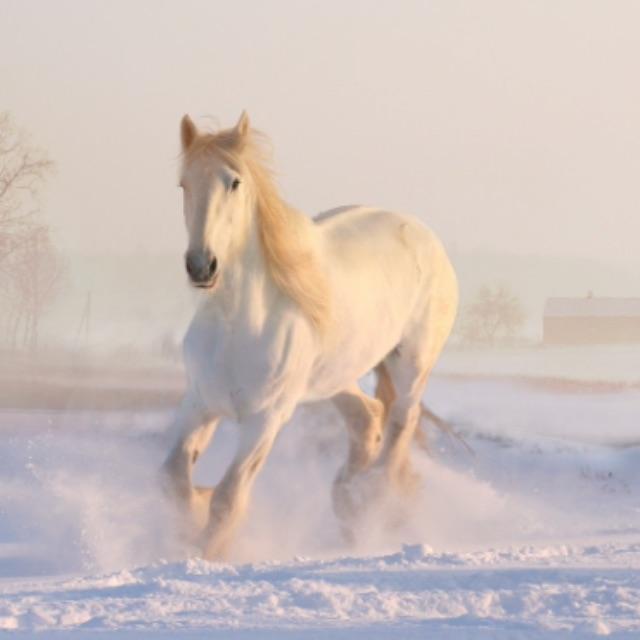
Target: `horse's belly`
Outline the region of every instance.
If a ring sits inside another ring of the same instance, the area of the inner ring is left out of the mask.
[[[424,284],[417,271],[413,259],[405,253],[401,253],[395,262],[393,269],[389,269],[386,262],[369,262],[366,269],[353,266],[344,269],[334,288],[335,294],[335,332],[316,364],[309,383],[309,399],[317,399],[329,397],[349,386],[366,374],[387,356],[400,342],[414,311],[416,300],[420,298]]]
[[[309,378],[305,400],[312,401],[328,398],[352,385],[375,367],[398,343],[404,325],[399,322],[388,321],[366,326],[352,326],[348,324],[342,327],[340,339],[318,359]]]

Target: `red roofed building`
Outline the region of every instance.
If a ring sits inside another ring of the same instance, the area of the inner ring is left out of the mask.
[[[596,297],[590,295],[583,298],[549,298],[545,305],[543,321],[543,341],[547,344],[596,344],[619,343],[640,343],[640,298],[618,298]]]

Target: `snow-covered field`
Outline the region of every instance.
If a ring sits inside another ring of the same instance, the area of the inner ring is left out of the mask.
[[[545,345],[490,349],[481,348],[473,349],[452,348],[447,350],[437,363],[437,369],[440,373],[461,374],[482,377],[522,377],[545,380],[550,382],[562,380],[590,384],[594,387],[603,386],[640,386],[640,345],[619,345],[568,346],[555,346]]]
[[[448,436],[430,428],[430,456],[416,447],[414,457],[425,483],[415,503],[387,505],[369,517],[357,548],[344,547],[330,507],[330,483],[345,454],[346,436],[338,418],[328,404],[302,408],[282,434],[256,486],[252,508],[229,565],[188,558],[175,538],[172,518],[157,490],[155,473],[167,446],[164,434],[171,412],[55,412],[3,410],[0,416],[0,629],[57,636],[104,638],[113,635],[140,638],[159,633],[167,637],[312,638],[438,638],[455,639],[640,637],[640,390],[637,385],[606,387],[589,393],[516,379],[436,375],[425,398],[431,408],[451,421],[473,449],[473,454]],[[234,425],[223,425],[209,452],[198,464],[196,482],[214,484],[234,448]],[[383,526],[392,507],[396,516],[393,530]]]

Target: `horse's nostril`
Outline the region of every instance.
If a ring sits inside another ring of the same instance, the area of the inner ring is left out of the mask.
[[[212,279],[217,269],[217,258],[209,258],[210,254],[200,253],[189,253],[185,255],[185,268],[191,280],[197,284],[206,283]]]
[[[188,255],[185,259],[185,264],[186,270],[189,276],[193,277],[195,271],[193,263],[193,262]]]

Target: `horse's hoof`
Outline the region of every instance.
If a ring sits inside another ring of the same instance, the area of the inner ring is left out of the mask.
[[[385,495],[387,483],[381,471],[374,467],[347,477],[341,478],[333,484],[333,510],[340,524],[341,533],[346,544],[352,547],[356,546],[357,541],[365,537],[371,515],[382,501]]]
[[[229,553],[232,541],[228,539],[222,539],[216,535],[211,536],[210,532],[206,532],[201,537],[202,558],[211,562],[223,562],[227,561],[229,557]]]
[[[395,475],[393,483],[395,488],[404,498],[411,499],[415,498],[418,494],[423,482],[421,475],[417,472],[408,464],[405,464]]]

